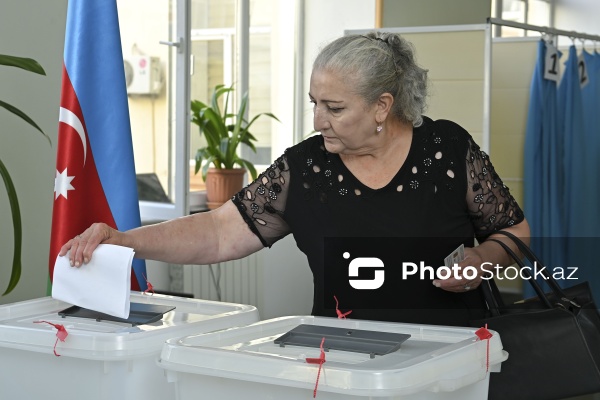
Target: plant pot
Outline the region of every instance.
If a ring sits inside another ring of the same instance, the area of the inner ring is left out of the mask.
[[[242,189],[244,176],[247,170],[243,168],[227,169],[209,168],[207,172],[206,185],[207,207],[212,210],[217,208],[232,198],[232,196]]]

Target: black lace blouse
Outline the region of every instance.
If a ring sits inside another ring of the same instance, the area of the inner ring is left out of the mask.
[[[314,279],[313,315],[336,316],[334,295],[325,283],[325,238],[336,237],[377,238],[417,238],[426,250],[422,256],[435,266],[444,266],[444,258],[459,245],[473,246],[475,236],[480,242],[495,231],[524,221],[523,213],[494,169],[487,155],[459,125],[446,120],[433,121],[425,117],[422,125],[414,130],[410,151],[404,164],[388,185],[379,189],[372,189],[362,184],[345,166],[338,155],[325,151],[322,136],[314,136],[290,148],[253,182],[234,196],[233,200],[248,225],[266,247],[292,232],[300,250],[306,254]],[[397,282],[388,296],[377,294],[382,304],[375,307],[353,309],[352,318],[450,325],[467,325],[470,319],[481,317],[485,305],[479,289],[463,293],[450,293],[437,288],[428,279],[406,279]],[[345,299],[339,299],[342,308]]]

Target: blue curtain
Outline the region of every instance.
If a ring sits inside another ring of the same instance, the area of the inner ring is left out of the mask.
[[[577,176],[575,189],[578,190],[579,196],[575,192],[571,193],[572,221],[570,225],[568,254],[571,265],[579,268],[578,273],[580,279],[590,282],[596,300],[600,302],[600,269],[598,265],[598,249],[600,249],[600,206],[598,202],[600,194],[600,183],[598,175],[600,171],[600,162],[598,158],[600,154],[600,80],[598,74],[600,66],[600,56],[591,54],[584,50],[582,54],[585,65],[578,65],[579,74],[585,69],[586,73],[584,77],[578,76],[581,90],[583,130],[580,135],[573,132],[574,145],[570,156],[574,159],[572,173]]]
[[[531,228],[531,248],[542,260],[549,264],[562,263],[565,259],[564,241],[557,239],[564,235],[564,225],[562,216],[563,200],[560,194],[565,190],[561,187],[563,180],[561,174],[564,156],[560,142],[558,102],[558,89],[556,81],[544,78],[547,43],[541,39],[538,45],[538,57],[531,84],[531,91],[524,151],[524,211]],[[534,292],[529,285],[524,285],[525,296],[533,296]]]
[[[579,269],[576,274],[577,280],[563,279],[561,285],[571,286],[585,280],[590,283],[596,300],[600,302],[600,268],[596,264],[597,251],[600,247],[600,205],[596,202],[600,197],[600,181],[597,176],[600,170],[600,81],[598,74],[600,67],[600,55],[583,52],[581,61],[573,44],[569,49],[568,58],[558,88],[554,81],[544,79],[546,44],[540,40],[536,69],[533,76],[525,144],[524,199],[525,212],[531,226],[532,248],[549,268],[565,272],[565,279],[574,267]],[[526,297],[534,294],[528,285],[524,285]]]
[[[581,90],[582,96],[584,119],[584,146],[587,152],[584,166],[587,177],[590,181],[587,184],[586,190],[589,194],[585,196],[590,198],[590,208],[585,212],[589,215],[584,226],[586,236],[597,236],[600,231],[597,225],[600,220],[600,206],[593,204],[600,194],[600,184],[597,183],[600,169],[600,163],[598,158],[600,147],[600,80],[598,76],[600,65],[600,55],[596,54],[594,55],[584,50],[583,55],[585,62],[585,67],[587,71],[586,80]]]
[[[586,163],[585,131],[583,101],[580,80],[577,51],[573,44],[569,49],[569,57],[566,63],[565,71],[559,86],[559,105],[562,140],[565,154],[564,159],[564,175],[565,181],[564,201],[566,220],[566,236],[571,237],[582,236],[588,224],[581,219],[585,212],[586,199],[583,195],[586,190],[585,182],[586,178],[585,161]],[[567,248],[567,254],[571,255],[571,249]]]

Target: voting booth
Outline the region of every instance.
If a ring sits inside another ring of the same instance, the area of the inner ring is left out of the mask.
[[[36,399],[51,398],[65,400],[110,400],[121,399],[166,400],[175,399],[175,386],[167,381],[163,370],[156,363],[163,345],[167,339],[251,324],[260,320],[258,312],[254,306],[131,292],[130,320],[121,320],[76,307],[64,302],[48,297],[0,306],[0,399]]]
[[[476,329],[367,321],[304,316],[290,316],[263,321],[247,326],[222,331],[171,339],[166,342],[160,356],[159,365],[167,371],[167,379],[177,385],[177,400],[206,399],[242,399],[247,400],[278,399],[295,400],[312,398],[338,400],[344,399],[461,400],[487,400],[489,375],[500,370],[501,363],[508,358],[497,333],[490,331],[491,337],[481,339]]]

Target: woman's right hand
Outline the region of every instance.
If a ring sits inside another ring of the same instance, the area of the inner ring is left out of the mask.
[[[119,244],[119,237],[123,234],[103,223],[94,223],[81,234],[68,241],[60,248],[59,256],[64,256],[69,254],[70,265],[76,267],[86,264],[91,260],[92,254],[98,245],[102,243]]]

